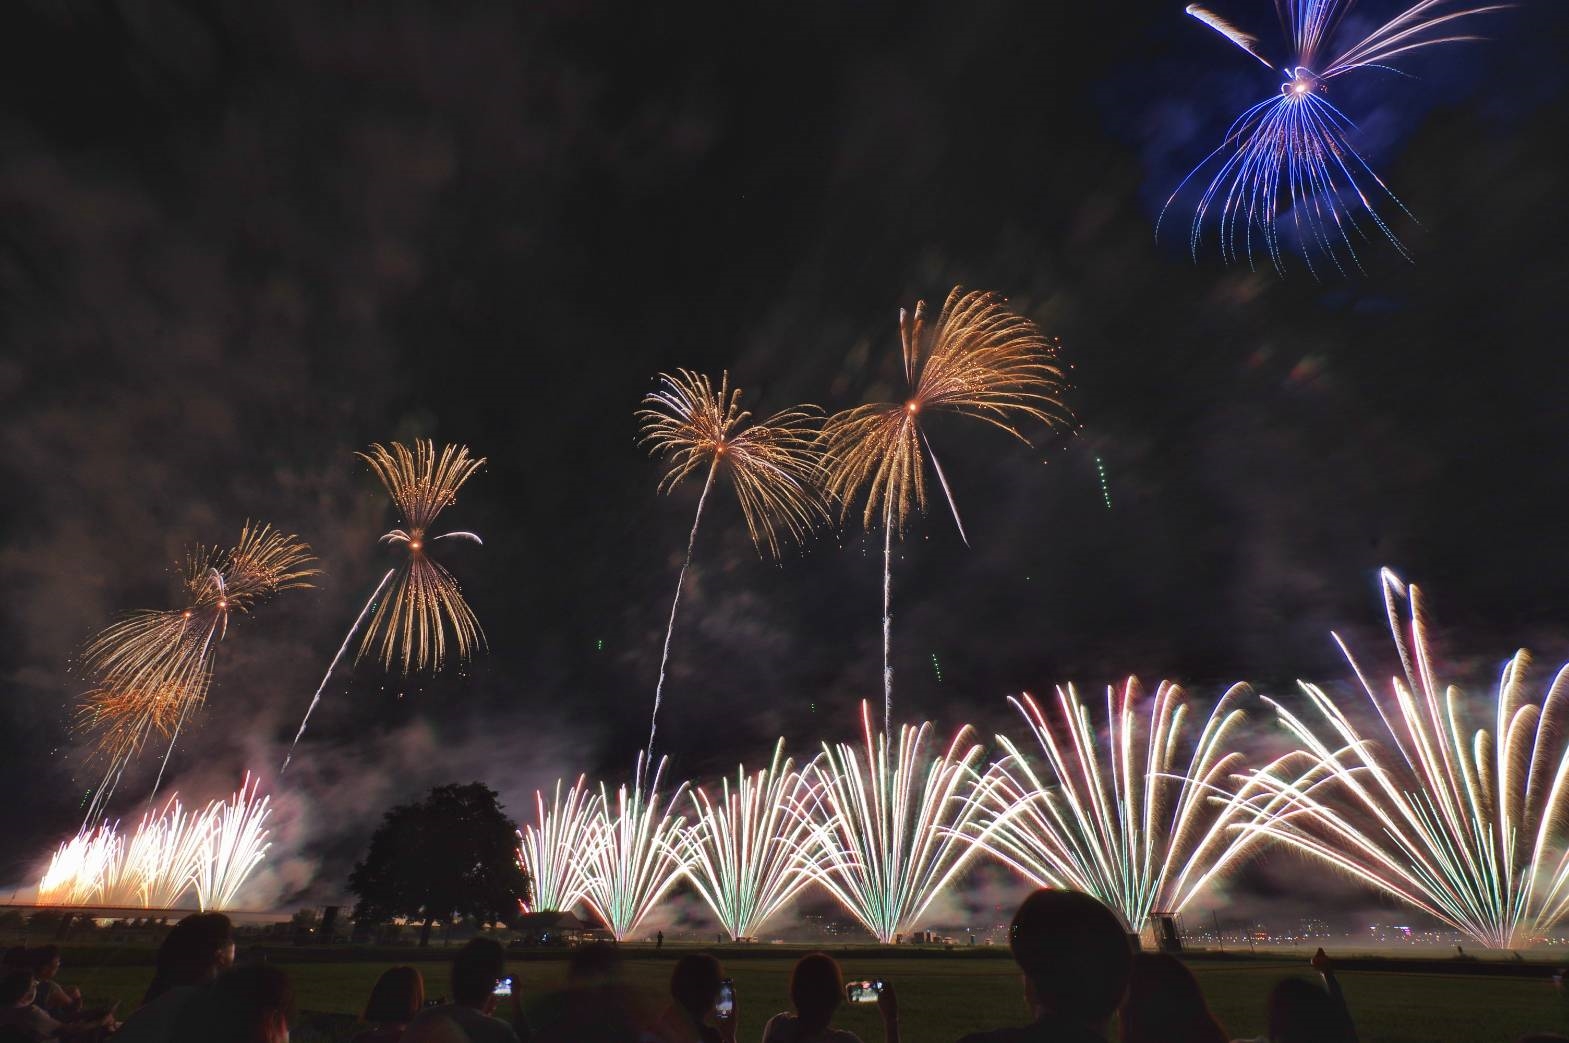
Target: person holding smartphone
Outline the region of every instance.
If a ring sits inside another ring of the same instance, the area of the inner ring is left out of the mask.
[[[896,995],[890,983],[879,981],[853,983],[847,991],[838,964],[825,953],[812,953],[800,959],[792,971],[790,997],[794,1012],[779,1013],[764,1028],[763,1043],[862,1043],[856,1034],[832,1027],[832,1019],[840,1004],[848,998],[853,1002],[875,1002],[882,1017],[885,1043],[899,1043],[899,1027]]]
[[[458,952],[453,961],[450,980],[452,1000],[449,1004],[424,1009],[410,1024],[410,1032],[427,1029],[433,1020],[444,1020],[455,1024],[474,1043],[519,1043],[520,1038],[531,1034],[523,1020],[517,994],[505,966],[505,951],[499,943],[490,938],[473,938]],[[494,1012],[503,1004],[511,1010],[513,1024],[494,1016]]]
[[[673,969],[670,985],[671,1005],[659,1020],[656,1031],[663,1043],[736,1043],[737,1007],[733,984],[724,975],[719,961],[710,954],[695,953],[682,956]],[[721,999],[728,1010],[720,1013]]]

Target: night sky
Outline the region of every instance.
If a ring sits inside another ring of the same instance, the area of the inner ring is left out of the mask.
[[[997,290],[1064,344],[1080,433],[1032,431],[1033,447],[962,421],[933,428],[972,542],[966,549],[940,505],[910,529],[894,567],[896,706],[900,718],[1012,728],[1005,695],[1073,680],[1093,690],[1130,673],[1181,680],[1206,700],[1237,679],[1286,695],[1299,677],[1341,686],[1350,675],[1328,635],[1335,627],[1381,668],[1392,661],[1375,583],[1382,564],[1423,585],[1451,674],[1484,692],[1517,646],[1540,654],[1539,680],[1569,652],[1569,541],[1565,541],[1569,168],[1569,4],[1534,0],[1485,21],[1490,40],[1411,57],[1412,79],[1364,79],[1334,99],[1363,122],[1363,148],[1415,217],[1386,206],[1415,259],[1371,243],[1365,276],[1257,272],[1186,254],[1186,212],[1153,238],[1161,203],[1243,107],[1276,91],[1280,78],[1183,14],[1183,3],[737,4],[31,2],[8,5],[0,45],[0,775],[7,806],[0,879],[29,883],[47,849],[76,828],[91,773],[72,725],[81,642],[124,609],[174,606],[173,563],[188,544],[231,542],[249,517],[307,538],[325,570],[317,589],[283,596],[231,627],[208,706],[180,742],[169,772],[194,799],[227,793],[247,768],[263,771],[280,809],[273,887],[282,901],[333,897],[380,810],[435,783],[484,778],[520,817],[532,788],[581,771],[620,780],[645,736],[663,628],[699,486],[657,497],[659,467],[637,448],[633,412],[661,369],[728,370],[758,411],[811,401],[831,410],[898,393],[897,309],[960,285]],[[720,494],[703,522],[675,643],[660,733],[677,775],[702,778],[760,758],[780,733],[800,752],[856,732],[858,700],[880,697],[880,538],[827,532],[779,564],[758,559],[733,501]],[[287,777],[275,770],[320,674],[394,552],[376,543],[395,515],[355,449],[414,436],[464,443],[490,460],[442,520],[486,540],[442,549],[484,626],[491,648],[465,670],[403,681],[366,662],[337,676]],[[147,752],[116,802],[120,815],[138,814],[158,758]],[[1216,4],[1279,40],[1267,0]],[[1396,5],[1362,0],[1368,18]]]

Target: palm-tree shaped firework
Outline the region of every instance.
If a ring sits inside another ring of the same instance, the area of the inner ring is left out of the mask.
[[[808,768],[811,790],[804,812],[816,826],[808,871],[871,933],[885,944],[910,928],[937,895],[964,868],[975,850],[970,842],[979,808],[974,798],[979,779],[974,766],[983,752],[965,725],[942,753],[929,752],[930,723],[901,727],[894,747],[886,734],[873,728],[869,704],[862,703],[864,754],[851,744],[823,745],[823,754]]]
[[[619,787],[613,802],[602,787],[595,809],[598,813],[586,854],[587,888],[583,898],[619,942],[630,935],[687,870],[687,854],[682,839],[686,819],[675,810],[687,786],[683,783],[665,801],[658,790],[666,761],[662,758],[649,779],[645,779],[647,763],[640,752],[633,782]]]
[[[932,413],[948,413],[984,421],[1028,443],[1017,424],[1032,419],[1052,428],[1069,422],[1061,397],[1067,385],[1057,361],[1059,346],[1043,337],[1033,322],[1007,310],[995,294],[953,288],[934,324],[928,329],[925,301],[919,301],[912,316],[901,310],[900,329],[907,397],[903,402],[865,404],[834,415],[825,423],[822,434],[827,489],[847,516],[857,498],[864,495],[863,526],[871,530],[880,512],[884,538],[883,626],[884,729],[890,728],[892,691],[891,640],[891,559],[894,534],[902,534],[912,509],[926,510],[926,462],[929,457],[962,538],[968,543],[948,482],[922,427]]]
[[[580,776],[563,799],[561,779],[556,782],[553,801],[547,809],[542,792],[536,791],[536,823],[525,826],[519,835],[519,859],[530,879],[534,910],[568,911],[582,899],[588,888],[587,866],[584,857],[593,842],[597,825],[603,818],[600,806],[602,796],[587,789],[585,776]]]
[[[1232,686],[1219,701],[1190,745],[1186,732],[1191,708],[1179,686],[1162,681],[1151,699],[1144,699],[1136,679],[1130,677],[1121,688],[1108,687],[1104,740],[1072,685],[1057,690],[1057,721],[1031,696],[1010,700],[1024,717],[1046,762],[1043,772],[1005,734],[996,737],[1005,754],[988,772],[978,800],[985,810],[977,824],[977,843],[1040,887],[1069,887],[1094,895],[1118,913],[1131,933],[1141,932],[1151,912],[1177,914],[1198,892],[1258,843],[1258,836],[1237,826],[1252,821],[1254,809],[1232,783],[1243,767],[1243,755],[1228,744],[1245,716],[1239,704],[1250,691],[1243,685]]]
[[[790,758],[784,756],[784,739],[778,740],[769,766],[750,775],[738,767],[734,790],[728,779],[723,780],[717,802],[702,787],[690,790],[695,822],[684,834],[688,849],[688,878],[733,940],[755,937],[760,927],[812,879],[806,871],[814,828],[811,819],[800,811],[807,786]]]
[[[1382,724],[1381,733],[1365,734],[1319,686],[1303,682],[1300,687],[1329,730],[1324,737],[1299,716],[1274,702],[1278,717],[1304,747],[1258,773],[1263,790],[1254,803],[1267,812],[1252,828],[1401,899],[1490,947],[1517,948],[1544,934],[1569,912],[1569,806],[1569,666],[1561,667],[1540,701],[1525,692],[1529,655],[1519,650],[1504,666],[1493,704],[1494,730],[1467,731],[1466,696],[1440,681],[1431,655],[1419,590],[1385,569],[1381,581],[1389,627],[1404,669],[1390,681],[1390,698],[1382,698],[1339,636],[1335,637]]]
[[[460,660],[467,660],[484,642],[483,632],[453,575],[430,555],[430,545],[442,539],[461,539],[483,544],[477,533],[460,530],[433,536],[429,533],[440,513],[454,502],[461,486],[488,460],[471,458],[467,447],[447,444],[438,455],[431,440],[415,439],[413,450],[401,443],[374,444],[360,456],[383,483],[404,524],[383,534],[381,542],[403,546],[409,553],[403,564],[388,570],[368,598],[337,651],[312,698],[281,768],[285,771],[326,686],[367,614],[373,615],[356,656],[356,663],[377,645],[384,670],[398,662],[404,674],[425,669],[439,670],[445,661],[449,628]],[[377,601],[390,582],[392,591],[385,599]]]
[[[703,511],[717,475],[723,470],[730,480],[755,546],[779,558],[782,535],[800,543],[825,514],[817,491],[820,471],[815,441],[818,408],[804,404],[777,413],[758,423],[752,423],[750,412],[740,409],[741,388],[730,388],[726,371],[716,391],[709,377],[682,369],[659,377],[660,387],[646,396],[636,416],[641,425],[641,441],[653,455],[665,458],[666,466],[658,491],[668,494],[697,472],[706,474],[671,606],[656,688],[647,754],[652,753],[674,626]]]
[[[170,741],[152,791],[155,795],[176,740],[191,712],[203,704],[212,684],[217,646],[226,637],[231,613],[245,613],[282,591],[310,586],[309,578],[318,574],[310,547],[296,536],[246,522],[238,542],[230,549],[199,548],[190,552],[182,569],[182,585],[188,599],[184,609],[135,611],[98,634],[86,646],[83,665],[94,682],[79,711],[79,725],[95,733],[96,752],[107,762],[106,774],[89,807],[88,821],[101,813],[125,767],[153,734]]]

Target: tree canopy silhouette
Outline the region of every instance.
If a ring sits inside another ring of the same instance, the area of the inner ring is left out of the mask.
[[[519,902],[529,898],[530,882],[517,857],[517,826],[504,813],[496,792],[482,783],[451,784],[434,788],[423,801],[391,807],[372,837],[366,857],[354,867],[348,884],[357,898],[355,920],[380,922],[397,916],[422,921],[420,945],[428,944],[432,922],[460,917],[486,922],[505,921],[519,913]]]

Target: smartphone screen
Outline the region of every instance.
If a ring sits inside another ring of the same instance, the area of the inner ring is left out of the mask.
[[[715,1003],[715,1011],[717,1016],[721,1018],[728,1018],[733,1015],[735,1004],[735,995],[733,979],[723,978],[720,984]]]
[[[494,990],[494,995],[501,997],[507,997],[512,994],[513,980],[512,976],[507,976],[500,979]]]
[[[847,983],[846,988],[846,995],[847,1001],[853,1004],[863,1004],[876,1003],[883,988],[883,982],[879,980],[865,980]]]

